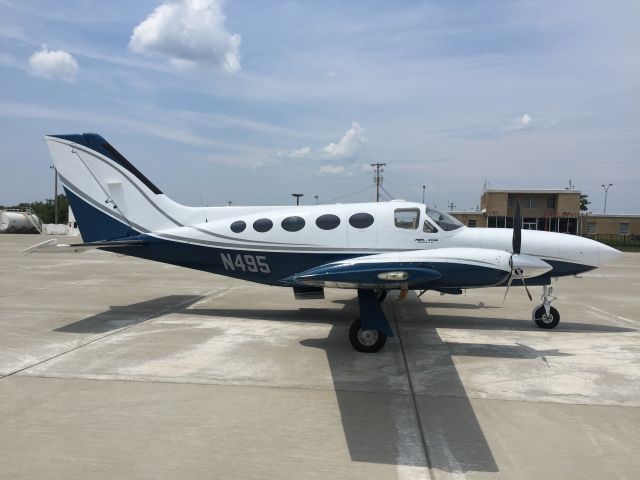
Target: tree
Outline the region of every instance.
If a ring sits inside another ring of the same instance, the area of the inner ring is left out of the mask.
[[[30,204],[21,204],[19,207],[30,206],[33,210],[40,218],[42,222],[46,224],[55,222],[55,204],[54,199],[47,199],[44,201],[37,201]],[[64,224],[68,222],[68,201],[65,195],[59,193],[58,198],[58,223]]]
[[[583,211],[587,211],[588,207],[591,203],[589,199],[587,194],[580,194],[580,210]]]

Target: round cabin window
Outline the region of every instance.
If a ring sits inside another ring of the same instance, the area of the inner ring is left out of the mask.
[[[340,222],[340,218],[338,216],[331,214],[324,214],[316,219],[316,224],[318,228],[325,230],[330,230],[334,229],[339,226]]]
[[[263,233],[269,231],[273,226],[273,224],[271,220],[264,218],[263,219],[259,219],[254,222],[253,225],[254,230],[258,232]]]
[[[305,225],[305,221],[302,217],[296,216],[291,216],[284,219],[281,223],[282,228],[287,231],[292,232],[296,232],[301,230]]]
[[[352,215],[349,219],[349,224],[355,228],[362,229],[366,228],[370,226],[374,223],[374,218],[371,214],[365,213],[357,213]]]
[[[239,233],[243,232],[246,228],[246,223],[243,221],[236,221],[231,224],[230,229],[235,233]]]

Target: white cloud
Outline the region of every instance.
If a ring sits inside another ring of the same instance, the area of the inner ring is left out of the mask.
[[[240,35],[230,33],[225,26],[226,17],[223,12],[223,0],[183,0],[179,2],[171,2],[160,5],[141,23],[135,27],[130,40],[129,47],[134,52],[151,54],[155,53],[168,56],[172,65],[181,69],[192,67],[201,64],[214,64],[229,73],[235,73],[240,69],[239,48],[241,41]]]
[[[304,147],[293,151],[288,154],[287,153],[287,157],[292,158],[303,158],[309,155],[311,151],[310,147]]]
[[[339,165],[322,165],[318,172],[319,175],[333,176],[331,175],[346,175],[344,174],[350,175],[346,170],[345,166]]]
[[[72,55],[62,50],[48,50],[45,44],[41,49],[33,54],[29,60],[29,72],[34,75],[54,80],[59,79],[69,82],[74,81],[78,70],[78,64]]]
[[[520,119],[520,122],[521,126],[525,127],[529,125],[532,121],[533,120],[531,116],[525,113]]]
[[[368,140],[364,135],[364,130],[358,123],[354,121],[351,128],[345,133],[338,143],[331,143],[321,149],[321,151],[328,154],[332,158],[349,158],[354,156],[362,145],[368,142]]]

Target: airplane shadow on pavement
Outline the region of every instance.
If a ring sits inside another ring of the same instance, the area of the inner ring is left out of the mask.
[[[327,338],[302,340],[301,345],[324,349],[330,367],[347,443],[352,460],[356,461],[432,468],[452,473],[479,472],[495,472],[499,470],[454,363],[453,356],[471,356],[492,358],[531,359],[570,355],[555,349],[541,350],[522,344],[510,345],[444,342],[436,328],[449,328],[489,330],[529,330],[533,328],[530,322],[498,318],[428,315],[425,304],[412,295],[402,303],[394,298],[385,302],[385,310],[396,335],[378,354],[364,354],[353,351],[347,343],[349,323],[335,322]],[[610,326],[565,322],[563,330],[574,332],[620,332],[634,330]],[[351,319],[358,315],[354,301],[337,301],[352,311]],[[444,389],[439,393],[430,389]]]

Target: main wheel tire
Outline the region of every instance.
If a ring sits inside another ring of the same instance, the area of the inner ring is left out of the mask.
[[[377,292],[376,290],[376,295],[378,302],[379,303],[383,303],[387,297],[388,293],[388,291],[386,290],[378,290]]]
[[[349,338],[353,348],[360,352],[369,353],[373,353],[377,352],[383,348],[388,337],[380,331],[376,330],[363,330],[361,327],[361,320],[358,319],[352,323],[349,333]]]
[[[549,312],[548,316],[543,304],[535,307],[532,313],[532,318],[533,320],[539,328],[547,329],[551,329],[555,328],[558,324],[560,320],[560,315],[557,309],[550,305]]]

